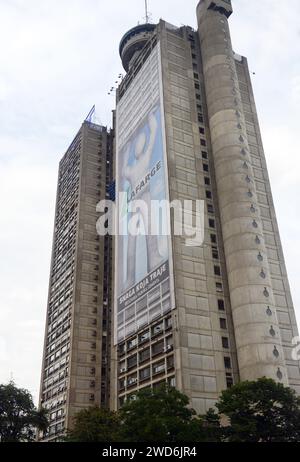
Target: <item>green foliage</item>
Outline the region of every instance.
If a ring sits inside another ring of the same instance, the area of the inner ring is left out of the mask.
[[[202,425],[200,420],[195,417],[195,411],[188,407],[189,403],[189,399],[184,395],[174,388],[163,386],[157,389],[147,389],[140,391],[136,394],[136,399],[128,402],[123,406],[120,412],[122,423],[122,441],[133,442],[163,442],[165,443],[198,441],[201,433]]]
[[[35,408],[31,394],[26,390],[17,388],[13,382],[11,382],[7,385],[0,385],[0,442],[29,442],[35,440],[35,430],[38,429],[44,431],[48,428],[47,410],[43,409],[39,410]]]
[[[229,420],[229,425],[222,428],[222,441],[247,442],[300,442],[300,398],[296,395],[295,391],[276,382],[270,379],[263,378],[256,381],[250,382],[242,382],[223,392],[217,404],[217,408],[219,412],[219,417],[224,414]]]
[[[74,426],[65,439],[68,442],[116,442],[120,441],[119,431],[120,429],[120,420],[118,414],[103,408],[93,407],[81,411],[77,413],[74,419]]]
[[[160,443],[211,442],[300,442],[300,399],[293,390],[269,379],[263,378],[256,381],[239,383],[227,390],[223,391],[216,405],[216,409],[208,411],[204,416],[197,416],[194,410],[190,408],[188,397],[172,387],[164,386],[152,390],[147,388],[136,393],[135,400],[128,400],[118,413],[102,408],[94,407],[80,411],[75,417],[73,428],[64,440],[70,442],[129,442]],[[46,431],[48,426],[47,412],[43,409],[39,411],[35,408],[30,393],[11,384],[0,386],[0,442],[12,442],[35,441],[35,429]]]
[[[210,409],[204,416],[199,416],[201,423],[201,432],[199,436],[199,442],[222,442],[223,431],[221,425],[219,416],[214,410]]]

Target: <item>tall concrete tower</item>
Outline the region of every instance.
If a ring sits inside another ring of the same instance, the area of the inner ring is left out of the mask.
[[[236,66],[239,61],[235,56],[232,48],[227,17],[232,13],[231,1],[200,1],[197,10],[199,32],[208,116],[220,211],[220,217],[223,239],[239,369],[240,380],[251,380],[265,376],[288,383],[288,376],[285,361],[272,281],[272,275],[263,227],[263,223],[253,163],[251,157],[251,150],[247,129],[252,129],[251,125],[246,124],[243,103]]]
[[[57,441],[72,425],[74,415],[79,411],[92,405],[107,406],[109,402],[110,350],[110,302],[111,238],[98,236],[96,229],[98,215],[95,209],[99,201],[106,198],[107,190],[112,174],[112,147],[113,133],[103,127],[86,120],[83,124],[60,162],[59,170],[51,267],[40,393],[40,404],[49,411],[50,424],[48,432],[39,434],[39,441]]]
[[[126,192],[128,205],[133,198],[169,199],[182,201],[200,199],[205,203],[204,241],[202,246],[189,247],[183,238],[172,235],[166,240],[159,238],[158,244],[146,238],[137,240],[118,235],[115,240],[115,279],[114,354],[115,374],[112,381],[112,407],[117,408],[140,388],[155,387],[166,381],[190,396],[192,406],[199,412],[204,412],[214,404],[220,392],[240,380],[252,380],[265,376],[300,390],[300,365],[291,358],[292,338],[298,334],[268,176],[248,67],[246,58],[235,53],[232,48],[228,20],[232,12],[231,0],[201,0],[197,6],[198,32],[189,27],[176,27],[162,20],[156,27],[146,24],[130,30],[121,40],[120,53],[126,74],[117,92],[116,131],[116,192]],[[124,212],[124,203],[119,203],[124,225],[132,216]],[[148,154],[147,166],[139,166],[139,157]]]

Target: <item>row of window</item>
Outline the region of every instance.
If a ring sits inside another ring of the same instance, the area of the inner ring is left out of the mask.
[[[126,389],[134,386],[135,387],[142,382],[149,380],[154,379],[159,375],[169,373],[174,367],[174,356],[170,356],[165,359],[155,363],[140,370],[136,373],[130,375],[125,378],[121,378],[119,381],[119,391],[122,392]]]
[[[120,366],[119,370],[120,374],[124,374],[129,370],[138,367],[138,365],[142,364],[147,361],[149,361],[155,357],[161,354],[167,354],[173,351],[173,340],[172,335],[152,344],[151,347],[145,348],[137,353],[129,357],[125,360],[120,361]]]
[[[163,380],[160,380],[150,385],[149,385],[142,387],[143,390],[148,389],[155,389],[160,387],[164,384],[167,383],[169,386],[174,387],[176,386],[176,381],[174,375]],[[136,394],[132,392],[128,394],[119,398],[119,407],[122,407],[126,401],[132,401],[136,399]]]
[[[204,182],[206,187],[211,186],[211,180],[209,176],[210,168],[209,170],[208,155],[207,151],[203,150],[201,152],[203,161],[202,164],[204,175]],[[219,252],[217,244],[217,235],[211,232],[210,237],[212,248],[212,258],[215,260],[219,260]],[[207,201],[207,213],[213,215],[215,212],[214,207],[212,202],[213,198],[212,191],[207,188],[205,192]],[[199,73],[194,73],[195,82],[196,98],[197,101],[201,100],[200,91],[200,85],[197,81],[199,80]],[[204,122],[202,105],[197,102],[198,122],[202,125]],[[222,348],[226,350],[230,348],[228,336],[221,336]],[[227,370],[232,368],[231,359],[229,356],[224,356],[224,368]],[[222,276],[221,271],[221,266],[214,263],[214,275],[218,278]],[[233,385],[232,373],[226,373],[226,378],[227,388]],[[227,330],[227,320],[223,317],[219,318],[221,330]],[[194,45],[192,43],[192,50],[193,66],[194,70],[197,69],[195,49]],[[225,311],[225,303],[223,299],[218,299],[218,307],[219,311]],[[216,281],[216,293],[223,292],[223,285],[221,281]],[[216,227],[216,223],[215,218],[209,217],[208,222],[210,228],[215,229]],[[200,136],[205,136],[205,128],[199,125],[199,130]],[[200,142],[201,147],[207,147],[207,143],[205,139],[201,137]]]
[[[154,325],[149,329],[148,329],[137,336],[131,339],[126,342],[119,344],[118,349],[119,354],[122,355],[131,350],[151,339],[155,337],[164,333],[164,331],[170,329],[172,326],[172,319],[173,318],[169,317],[165,319]]]

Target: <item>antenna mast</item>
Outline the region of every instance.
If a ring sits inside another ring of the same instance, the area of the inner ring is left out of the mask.
[[[146,21],[146,23],[149,23],[149,17],[148,8],[148,4],[147,0],[145,0],[145,9],[146,17],[145,15]]]

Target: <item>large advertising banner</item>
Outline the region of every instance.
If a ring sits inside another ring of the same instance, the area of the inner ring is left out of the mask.
[[[159,43],[117,106],[117,151],[116,180],[117,204],[119,227],[116,239],[116,251],[115,316],[115,343],[119,343],[174,307],[174,295],[169,215],[167,208],[161,208],[157,205],[169,199],[163,104]]]

